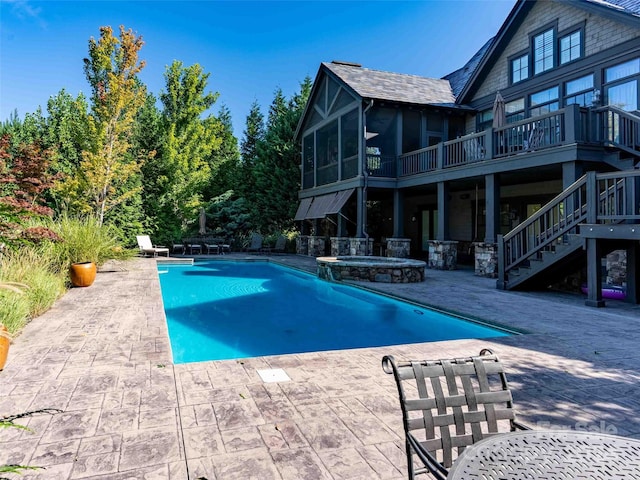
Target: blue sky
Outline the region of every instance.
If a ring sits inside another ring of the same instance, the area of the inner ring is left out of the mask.
[[[439,78],[462,66],[499,29],[516,0],[384,1],[115,1],[54,1],[0,0],[0,121],[5,121],[16,108],[20,117],[41,105],[46,114],[47,99],[64,88],[75,97],[80,91],[89,97],[89,87],[84,75],[82,59],[87,56],[89,37],[99,38],[99,26],[111,25],[116,33],[120,24],[142,36],[145,43],[139,56],[148,63],[139,77],[156,96],[164,89],[165,67],[177,59],[187,66],[198,62],[209,75],[209,90],[221,94],[211,112],[216,113],[222,103],[231,110],[236,137],[241,138],[251,103],[257,100],[265,117],[276,89],[281,88],[287,97],[297,92],[301,81],[308,75],[314,79],[321,61],[342,60],[360,63],[367,68]]]

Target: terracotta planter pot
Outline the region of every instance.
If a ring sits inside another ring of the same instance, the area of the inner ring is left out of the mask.
[[[4,325],[0,325],[0,371],[4,369],[8,355],[10,340],[8,336],[8,331]]]
[[[81,287],[87,287],[91,285],[94,281],[96,276],[97,269],[95,263],[91,262],[83,262],[81,263],[75,263],[71,265],[70,271],[70,275],[71,281],[74,286]]]

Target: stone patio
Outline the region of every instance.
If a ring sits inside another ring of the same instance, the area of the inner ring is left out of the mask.
[[[40,408],[59,408],[64,413],[34,416],[21,422],[31,430],[4,429],[0,431],[0,464],[17,463],[47,467],[15,478],[34,479],[197,479],[220,480],[253,479],[405,479],[406,473],[400,412],[393,378],[383,373],[379,362],[386,353],[401,358],[436,358],[477,354],[482,347],[493,348],[506,365],[520,419],[533,427],[560,427],[597,430],[640,438],[640,307],[612,301],[603,310],[584,307],[582,297],[564,294],[503,292],[495,289],[495,280],[474,276],[472,271],[427,271],[424,284],[365,284],[372,288],[530,332],[526,334],[489,340],[464,340],[175,365],[172,361],[155,260],[139,258],[100,273],[93,287],[70,290],[50,311],[30,323],[12,345],[7,366],[0,374],[0,417]],[[313,271],[316,261],[310,257],[278,255],[269,259]],[[282,368],[291,381],[264,382],[257,370]]]

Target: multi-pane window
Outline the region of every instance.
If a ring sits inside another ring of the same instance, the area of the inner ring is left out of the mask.
[[[530,116],[542,115],[559,109],[559,88],[556,86],[530,95]]]
[[[493,121],[493,109],[489,109],[478,113],[477,118],[478,131],[482,131],[488,128],[492,127]]]
[[[608,105],[615,106],[624,110],[631,111],[639,110],[640,106],[638,103],[639,97],[638,89],[640,81],[640,58],[637,58],[605,69],[605,91]]]
[[[579,58],[581,57],[582,47],[582,33],[580,29],[574,32],[560,38],[560,64],[564,64]]]
[[[577,79],[566,82],[565,87],[565,99],[564,104],[566,105],[577,104],[584,107],[593,105],[594,85],[594,75],[588,75]]]
[[[525,119],[524,106],[525,108],[524,98],[521,98],[505,103],[505,110],[507,123],[511,123],[519,121]]]
[[[511,75],[512,83],[516,83],[526,79],[529,77],[529,55],[525,54],[515,59],[511,60]]]
[[[554,30],[553,28],[533,37],[533,60],[534,74],[539,74],[553,68],[554,64]]]

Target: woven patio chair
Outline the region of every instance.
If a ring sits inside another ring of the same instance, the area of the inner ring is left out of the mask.
[[[393,356],[385,356],[382,360],[383,371],[395,377],[402,411],[409,479],[413,480],[417,474],[430,473],[437,479],[445,480],[449,470],[457,457],[465,448],[484,438],[501,433],[528,428],[516,422],[511,395],[503,367],[497,356],[487,349],[483,349],[477,357],[429,361],[429,360],[397,362]]]

